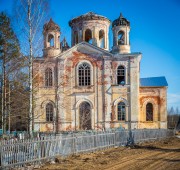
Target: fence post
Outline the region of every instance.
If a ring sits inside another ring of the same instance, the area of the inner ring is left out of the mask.
[[[73,154],[77,153],[76,152],[76,137],[73,131],[73,136],[72,140],[73,144],[72,143],[73,147],[72,145],[73,149]]]
[[[114,148],[116,145],[116,131],[114,131]]]
[[[142,129],[140,130],[129,130],[131,131],[125,130],[120,131],[92,132],[91,134],[87,133],[83,135],[84,134],[78,134],[74,133],[67,136],[62,134],[61,138],[53,137],[41,136],[41,138],[35,139],[29,139],[21,141],[22,140],[16,141],[10,141],[12,140],[6,141],[7,140],[0,141],[0,169],[5,169],[10,166],[23,166],[27,161],[31,161],[37,163],[39,158],[39,164],[42,160],[42,158],[53,158],[56,154],[57,150],[62,150],[71,149],[71,152],[65,152],[65,154],[75,154],[81,152],[90,151],[90,149],[95,150],[101,150],[108,147],[115,147],[123,144],[127,144],[132,145],[135,143],[151,139],[157,139],[174,136],[175,130],[162,129],[150,130]],[[22,153],[22,161],[19,161],[19,157]]]
[[[96,132],[96,150],[98,150],[98,144],[99,146],[98,139],[98,132]]]
[[[173,136],[175,136],[176,132],[176,128],[174,128],[173,132]]]

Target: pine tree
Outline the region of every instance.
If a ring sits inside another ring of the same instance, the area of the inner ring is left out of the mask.
[[[1,66],[2,70],[0,71],[1,75],[1,94],[2,98],[1,103],[1,109],[2,123],[1,121],[3,132],[7,131],[6,130],[6,123],[9,105],[8,107],[8,98],[9,88],[8,88],[12,73],[14,73],[14,70],[17,69],[16,66],[16,62],[13,61],[18,58],[19,58],[20,54],[19,49],[19,43],[17,38],[11,26],[10,18],[4,13],[2,11],[0,14],[0,58]]]
[[[23,72],[19,72],[16,76],[11,83],[11,102],[10,100],[11,106],[11,118],[9,119],[10,129],[12,130],[23,131],[28,129],[28,117],[29,99],[29,92],[27,89],[28,85],[27,82],[28,78],[28,74]]]
[[[174,107],[171,107],[169,111],[169,115],[174,115],[175,111],[174,112]]]

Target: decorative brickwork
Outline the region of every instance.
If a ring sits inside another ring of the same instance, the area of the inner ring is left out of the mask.
[[[130,27],[130,22],[121,15],[118,19],[113,22],[113,48],[111,52],[109,50],[109,40],[108,36],[110,20],[100,15],[91,12],[73,19],[68,23],[72,29],[72,47],[69,47],[65,39],[60,43],[60,27],[51,19],[44,27],[44,54],[42,58],[37,58],[34,62],[33,68],[34,84],[34,97],[35,103],[34,116],[35,130],[40,131],[53,131],[87,129],[95,129],[100,130],[108,128],[117,128],[119,127],[128,129],[141,128],[166,128],[167,118],[167,96],[166,85],[154,86],[148,86],[148,82],[145,87],[141,87],[140,82],[140,64],[142,53],[130,53],[129,35]],[[148,103],[152,106],[150,112],[153,117],[146,119],[147,113],[146,107]],[[83,108],[88,105],[88,109]],[[82,108],[82,103],[85,103]],[[122,81],[121,84],[117,82]],[[47,81],[47,75],[49,76]]]

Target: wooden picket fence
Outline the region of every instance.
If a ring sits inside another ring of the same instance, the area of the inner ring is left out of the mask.
[[[155,130],[149,130],[134,130],[130,131],[126,130],[115,131],[95,132],[74,133],[53,135],[43,135],[39,138],[30,139],[22,140],[17,140],[13,139],[0,141],[0,160],[1,165],[0,169],[4,169],[17,168],[25,166],[31,164],[35,165],[39,165],[48,160],[56,157],[57,156],[67,156],[73,154],[85,152],[91,152],[117,146],[124,146],[128,144],[132,144],[149,140],[154,140],[174,136],[174,131],[172,130],[159,129]]]

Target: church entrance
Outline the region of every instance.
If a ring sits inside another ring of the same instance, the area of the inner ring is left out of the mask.
[[[82,102],[79,107],[79,118],[80,126],[79,126],[81,130],[88,130],[92,129],[91,124],[91,107],[89,103],[87,102]]]

